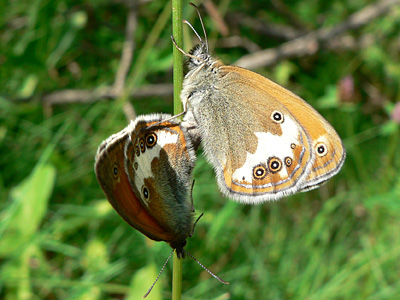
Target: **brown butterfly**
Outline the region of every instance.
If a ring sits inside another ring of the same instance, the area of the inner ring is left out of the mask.
[[[195,154],[191,136],[185,123],[172,119],[170,115],[160,114],[152,114],[153,115],[140,116],[127,127],[102,142],[98,149],[95,160],[95,172],[101,187],[112,205],[125,221],[151,239],[158,241],[166,241],[181,255],[187,239],[192,233],[194,224],[193,215],[193,204],[188,201],[192,182],[191,175],[195,161]]]

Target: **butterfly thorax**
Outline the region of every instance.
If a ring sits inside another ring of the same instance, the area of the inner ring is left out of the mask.
[[[189,59],[188,68],[189,70],[185,77],[181,94],[181,100],[184,106],[192,107],[196,107],[199,103],[197,102],[206,97],[213,92],[220,79],[223,75],[220,70],[220,67],[225,65],[219,60],[214,58],[205,50],[204,45],[199,45],[192,49],[193,56],[197,57],[200,59],[191,58]],[[199,95],[201,96],[197,98],[195,94]]]

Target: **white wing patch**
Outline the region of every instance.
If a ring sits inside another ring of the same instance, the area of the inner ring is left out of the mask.
[[[328,142],[327,135],[325,134],[319,136],[313,140],[313,146],[312,146],[315,151],[315,147],[317,144],[322,142],[323,143],[326,145],[329,145],[329,140]]]
[[[167,129],[163,130],[161,130],[156,132],[157,136],[157,146],[163,147],[168,144],[176,144],[178,141],[178,137],[179,137],[178,133],[174,132],[167,131]],[[149,150],[153,150],[155,147],[152,149]]]
[[[168,144],[177,144],[179,135],[175,132],[164,130],[155,131],[157,138],[157,142],[155,146],[150,149],[146,147],[145,153],[141,153],[139,157],[135,156],[134,162],[138,164],[138,169],[135,173],[134,183],[137,189],[140,193],[144,184],[144,179],[154,177],[152,173],[151,166],[153,159],[160,156],[160,152],[163,147]],[[148,202],[142,197],[141,198],[146,206],[148,206]],[[129,166],[133,168],[135,166]]]
[[[281,124],[282,132],[281,136],[273,134],[269,132],[254,132],[258,139],[257,151],[253,154],[248,152],[244,165],[233,173],[233,180],[239,182],[243,180],[251,183],[253,179],[253,168],[261,163],[267,166],[268,160],[272,157],[276,157],[280,159],[283,165],[282,169],[278,172],[282,178],[288,176],[286,168],[284,164],[284,158],[289,157],[294,160],[293,150],[291,148],[291,144],[294,143],[297,145],[301,143],[298,138],[299,136],[299,130],[296,123],[285,114],[285,121]]]

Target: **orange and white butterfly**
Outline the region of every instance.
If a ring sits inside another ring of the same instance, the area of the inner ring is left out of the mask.
[[[225,65],[209,53],[207,41],[203,41],[198,34],[194,31],[202,43],[187,53],[178,47],[188,58],[189,71],[184,79],[181,100],[185,108],[196,121],[206,157],[214,167],[220,189],[226,196],[244,203],[255,204],[270,200],[276,200],[296,192],[314,189],[337,173],[343,165],[346,154],[342,141],[332,126],[313,108],[301,98],[283,87],[264,77],[251,71],[238,67]]]

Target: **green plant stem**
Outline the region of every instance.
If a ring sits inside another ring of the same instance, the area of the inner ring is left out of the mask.
[[[181,52],[171,43],[173,47],[173,73],[174,95],[174,114],[182,113],[183,109],[180,99],[180,93],[182,88],[183,76],[183,56]],[[182,2],[182,0],[172,0],[172,12],[173,32],[173,36],[178,46],[182,49],[183,41]]]
[[[182,259],[177,257],[177,253],[175,249],[173,257],[173,276],[172,299],[175,300],[179,300],[181,299],[182,289]]]
[[[182,88],[183,78],[183,56],[181,52],[171,43],[173,46],[173,74],[174,96],[174,114],[178,114],[183,111],[183,108],[180,99],[180,93]],[[173,32],[173,36],[178,46],[182,48],[183,43],[182,8],[183,7],[182,0],[172,0],[172,14]],[[173,261],[172,300],[180,300],[182,291],[182,259],[178,258],[176,250],[174,252]]]

